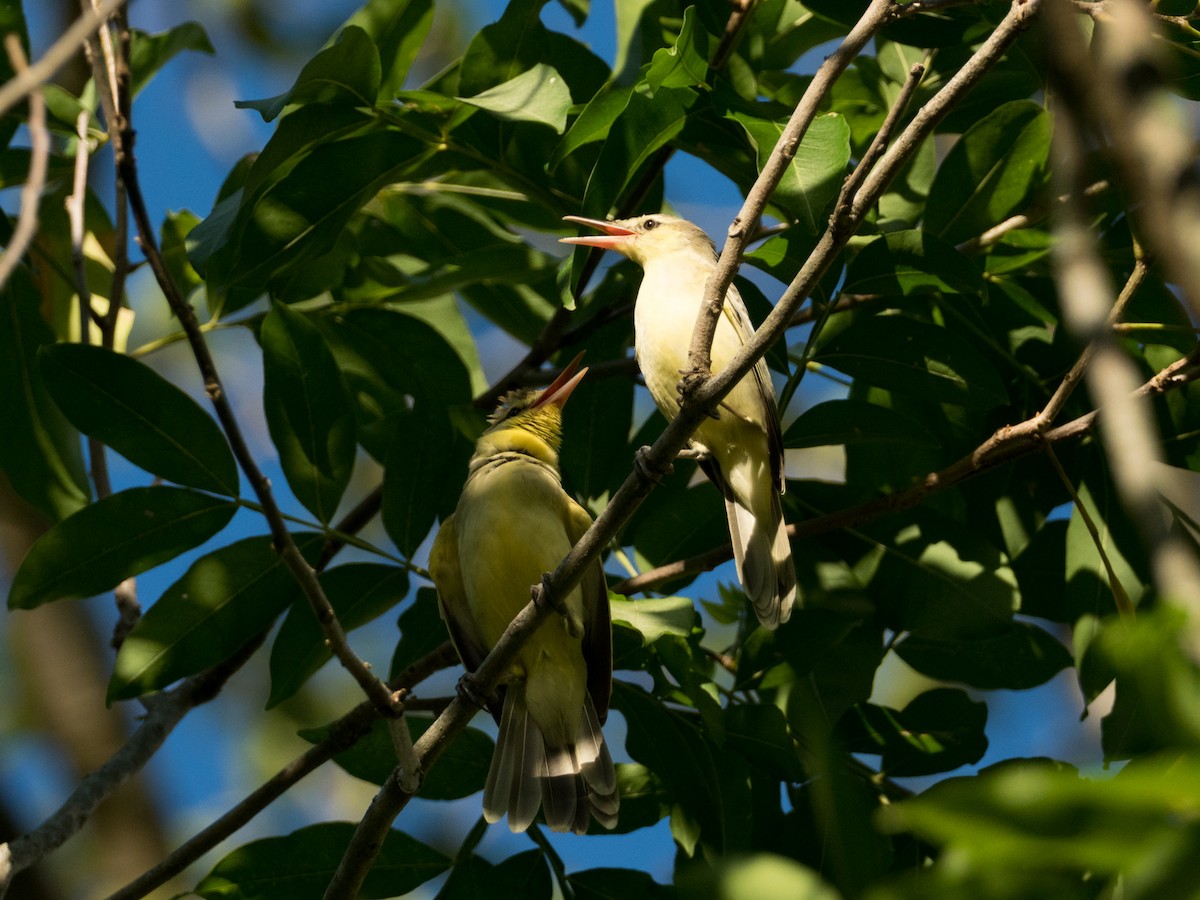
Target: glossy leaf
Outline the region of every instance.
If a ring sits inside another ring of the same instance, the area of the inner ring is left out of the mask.
[[[681,27],[673,45],[655,51],[644,79],[651,94],[662,88],[681,88],[696,87],[705,84],[708,72],[708,40],[703,28],[696,23],[696,8],[690,6],[685,9]]]
[[[462,102],[481,109],[501,119],[523,122],[534,122],[548,125],[560,134],[565,130],[568,110],[572,104],[570,92],[562,78],[554,68],[543,63],[539,63],[528,70],[503,83],[469,97],[458,97]]]
[[[837,196],[850,157],[849,128],[843,116],[831,113],[816,117],[811,123],[772,197],[772,202],[784,208],[797,219],[798,227],[810,234],[818,234],[825,227],[826,208]],[[783,133],[787,121],[759,117],[743,112],[735,112],[731,115],[745,130],[757,153],[759,171],[764,166]]]
[[[325,822],[300,829],[286,836],[261,839],[242,846],[223,857],[194,889],[196,894],[209,900],[251,900],[285,896],[297,900],[315,900],[322,897],[355,830],[354,823]],[[447,870],[451,862],[444,854],[400,831],[392,829],[385,834],[379,851],[357,894],[363,900],[392,897],[407,893]]]
[[[410,70],[431,28],[433,19],[433,0],[369,0],[347,20],[344,27],[354,26],[362,29],[373,41],[378,49],[381,65],[381,78],[377,99],[382,102],[392,99],[403,86]]]
[[[897,393],[911,395],[934,401],[984,409],[1006,404],[1008,397],[1004,383],[988,360],[960,338],[941,328],[902,315],[862,317],[824,344],[817,352],[817,361],[859,379]]]
[[[193,51],[213,55],[215,51],[203,27],[195,22],[186,22],[161,33],[149,34],[136,29],[132,29],[129,60],[132,93],[135,98],[158,71],[177,54],[186,51]]]
[[[366,563],[350,563],[322,572],[319,579],[343,629],[348,632],[371,621],[401,602],[408,592],[408,574],[400,567]],[[270,661],[271,688],[266,708],[271,708],[291,696],[333,656],[323,632],[307,600],[302,597],[288,612],[272,645]]]
[[[1023,622],[1014,622],[1002,633],[974,639],[942,640],[912,635],[898,643],[895,648],[899,657],[919,672],[937,680],[963,683],[979,689],[1001,689],[1018,690],[1031,688],[1046,682],[1058,672],[1072,665],[1072,657],[1062,643],[1040,628]]]
[[[79,430],[97,438],[144,470],[176,483],[229,496],[238,495],[238,470],[226,439],[214,419],[181,390],[144,364],[128,356],[98,347],[79,344],[57,344],[43,348],[40,354],[42,375],[58,407]]]
[[[135,697],[167,686],[175,681],[220,662],[266,630],[301,591],[293,576],[274,548],[269,535],[244,539],[220,548],[199,559],[148,608],[119,650],[108,690],[108,702]],[[323,540],[317,535],[297,535],[295,540],[311,563]]]
[[[1044,182],[1052,128],[1051,117],[1044,107],[1031,101],[1021,100],[1002,105],[973,125],[952,148],[940,165],[930,189],[924,228],[953,244],[975,237],[1026,207]]]
[[[264,402],[267,423],[288,483],[297,499],[321,522],[331,522],[353,471],[356,447],[353,407],[341,372],[319,329],[304,315],[277,303],[262,322],[260,333],[264,364]]]
[[[382,75],[378,50],[366,31],[356,25],[347,25],[338,36],[337,42],[321,51],[303,67],[292,87],[285,93],[272,98],[250,101],[236,101],[235,106],[257,110],[268,123],[279,116],[287,106],[295,104],[326,104],[341,103],[356,106],[373,106],[378,93]]]
[[[645,645],[653,644],[660,636],[670,634],[685,637],[691,634],[695,624],[696,616],[692,601],[685,597],[673,597],[638,599],[629,599],[615,595],[610,597],[611,621],[625,623],[640,634]]]
[[[89,505],[51,528],[35,542],[14,578],[8,602],[11,608],[33,608],[49,601],[91,596],[111,589],[126,578],[151,569],[206,541],[229,523],[237,507],[227,500],[174,487],[129,488]]]

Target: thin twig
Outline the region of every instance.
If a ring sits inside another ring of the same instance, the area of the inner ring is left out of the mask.
[[[47,173],[50,139],[46,124],[44,101],[39,80],[29,90],[29,112],[28,125],[31,147],[29,172],[21,192],[21,203],[16,225],[9,243],[0,259],[0,289],[4,286],[30,246],[38,228],[38,208]],[[28,65],[19,37],[13,32],[4,37],[4,47],[15,73],[14,82],[22,81],[32,70]]]

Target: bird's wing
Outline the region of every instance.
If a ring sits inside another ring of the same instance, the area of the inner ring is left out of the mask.
[[[601,565],[598,561],[586,569],[580,583],[583,599],[584,612],[583,616],[584,626],[583,649],[588,675],[588,689],[601,724],[606,720],[612,689],[612,641],[610,613],[606,583]],[[574,545],[592,524],[592,518],[588,512],[568,497],[567,522],[568,536]]]
[[[487,654],[487,648],[479,637],[468,603],[462,576],[454,518],[453,514],[443,521],[433,543],[430,554],[429,569],[437,590],[441,615],[445,621],[453,644],[468,671],[476,670]]]
[[[784,452],[782,435],[773,386],[765,358],[760,358],[751,371],[761,405],[761,416],[747,415],[745,411],[734,409],[735,413],[745,418],[761,418],[767,432],[772,478],[780,491],[784,491],[783,464]],[[722,312],[736,332],[740,343],[744,345],[754,333],[754,327],[749,317],[747,308],[736,287],[730,284]]]

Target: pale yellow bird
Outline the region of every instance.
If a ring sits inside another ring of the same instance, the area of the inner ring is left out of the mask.
[[[737,573],[760,622],[771,630],[789,618],[796,594],[796,577],[779,495],[784,491],[782,440],[773,388],[766,363],[761,359],[719,404],[715,418],[707,418],[696,431],[691,443],[706,455],[700,465],[724,496]],[[667,215],[648,215],[611,222],[572,216],[563,219],[598,229],[605,234],[565,238],[561,241],[617,251],[635,261],[645,270],[634,312],[636,355],[647,386],[659,409],[671,420],[679,411],[678,384],[686,367],[691,336],[702,304],[706,282],[718,259],[714,245],[702,229],[687,220]],[[738,289],[730,285],[716,330],[711,352],[714,373],[726,367],[754,331]]]
[[[544,391],[522,390],[508,395],[491,418],[491,427],[479,438],[455,513],[443,522],[433,544],[429,566],[449,632],[467,670],[474,671],[531,596],[531,587],[557,566],[591,523],[591,516],[563,490],[558,465],[563,405],[587,370],[572,373],[578,359]],[[603,571],[597,562],[564,601],[565,614],[546,618],[519,652],[491,709],[500,727],[483,797],[484,817],[494,823],[506,815],[512,831],[525,831],[541,807],[551,830],[587,832],[591,816],[607,829],[616,825],[619,802],[614,767],[601,730],[610,701],[612,664],[610,615]]]

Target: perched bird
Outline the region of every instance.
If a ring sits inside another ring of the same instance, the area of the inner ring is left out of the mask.
[[[738,575],[760,622],[771,630],[789,618],[796,594],[796,578],[779,495],[784,491],[782,441],[772,384],[765,361],[760,360],[719,404],[715,417],[704,420],[691,441],[704,455],[700,465],[725,498],[728,523]],[[697,225],[669,215],[646,215],[612,222],[567,215],[564,220],[593,227],[605,234],[566,238],[561,241],[617,251],[639,264],[645,272],[634,309],[636,355],[649,392],[668,420],[679,413],[678,383],[686,366],[691,335],[700,310],[707,280],[718,258],[713,243]],[[725,368],[754,331],[738,289],[730,285],[712,345],[712,369],[718,372]]]
[[[519,390],[506,396],[478,441],[455,513],[443,522],[433,544],[429,566],[449,633],[467,670],[474,671],[530,598],[531,587],[557,566],[591,523],[591,516],[563,490],[558,465],[563,406],[587,369],[574,373],[578,358],[545,391]],[[602,733],[611,694],[612,655],[610,614],[603,571],[597,562],[562,604],[565,614],[548,617],[519,651],[491,708],[500,728],[484,792],[483,813],[488,822],[498,822],[507,812],[510,829],[524,832],[542,807],[547,824],[555,831],[586,832],[591,815],[606,829],[616,825],[619,801],[613,763]]]

